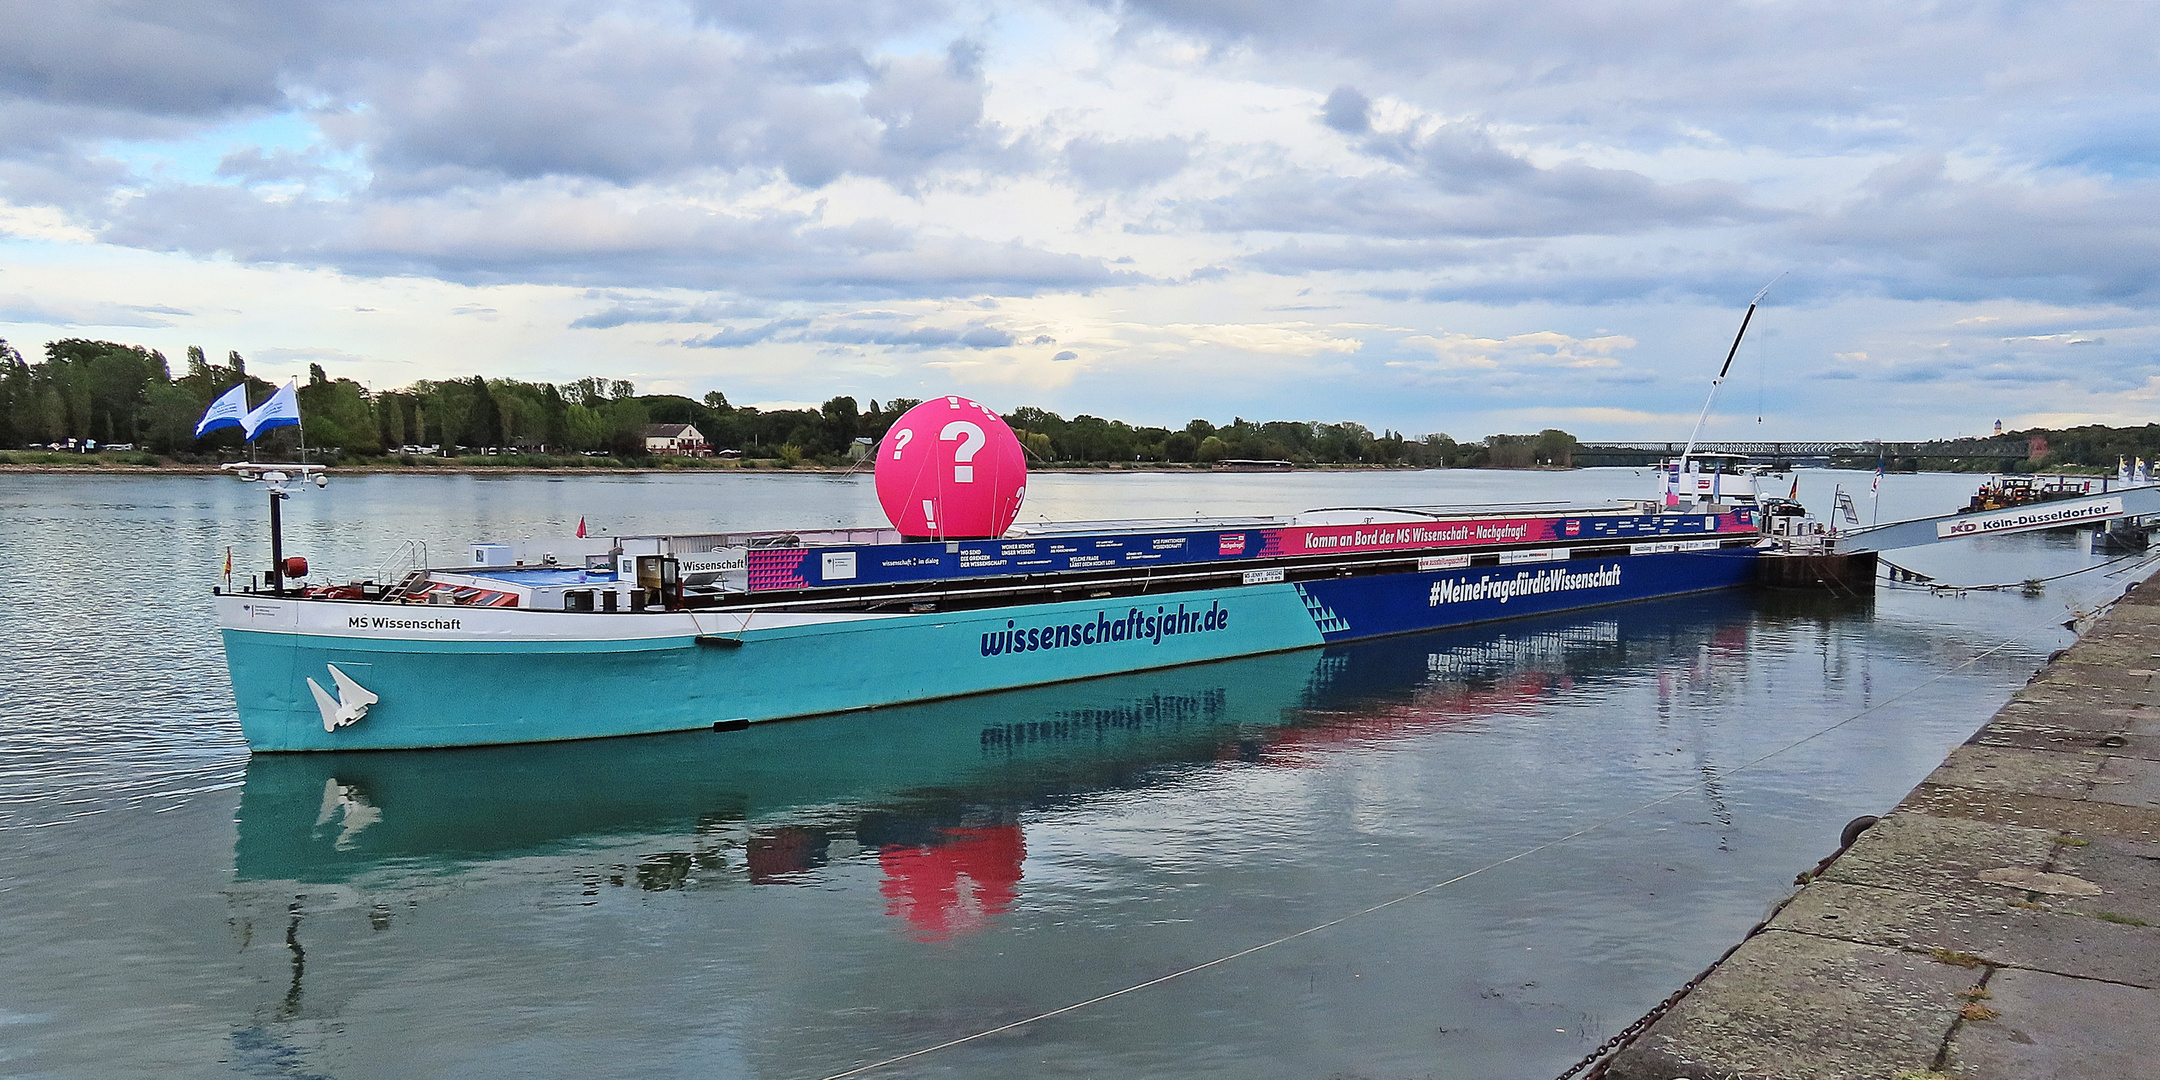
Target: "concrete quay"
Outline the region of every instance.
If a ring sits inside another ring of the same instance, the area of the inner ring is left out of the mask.
[[[1609,1080],[1987,1080],[2160,1078],[2160,673],[2160,576],[2135,589],[2044,669],[1901,803],[1816,875],[1696,988],[1605,1065]]]

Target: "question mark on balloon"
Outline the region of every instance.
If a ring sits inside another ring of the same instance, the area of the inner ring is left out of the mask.
[[[976,453],[986,445],[987,439],[981,427],[973,422],[962,420],[950,422],[941,432],[940,441],[951,441],[957,437],[961,439],[961,444],[954,453],[955,466],[954,477],[956,483],[973,483],[974,471],[971,462]]]
[[[914,433],[912,429],[902,429],[897,433],[893,458],[896,460],[900,459],[902,450],[912,440]]]

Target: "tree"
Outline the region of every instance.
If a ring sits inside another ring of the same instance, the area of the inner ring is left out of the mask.
[[[28,437],[23,423],[32,399],[31,371],[19,352],[0,338],[0,448],[10,449],[21,446]]]
[[[601,450],[607,448],[609,437],[607,422],[599,410],[580,403],[571,403],[566,406],[565,419],[566,442],[572,448],[580,451]]]
[[[825,402],[820,410],[827,429],[827,442],[842,450],[858,436],[858,428],[861,418],[856,400],[850,396],[837,396]]]
[[[341,378],[333,380],[324,375],[318,365],[311,365],[310,382],[298,392],[307,440],[311,446],[337,449],[345,454],[370,455],[381,453],[385,443],[373,401],[367,390],[352,379]]]
[[[1540,433],[1535,449],[1536,456],[1541,464],[1558,467],[1571,467],[1572,455],[1578,441],[1573,435],[1558,429],[1545,429]]]
[[[542,447],[558,450],[566,445],[568,437],[567,403],[553,384],[542,384],[543,391],[541,405],[543,414],[542,433]]]
[[[608,447],[620,458],[643,458],[647,453],[644,440],[644,430],[650,421],[644,404],[633,397],[624,397],[610,402],[602,409]]]
[[[469,397],[459,440],[461,444],[476,448],[499,447],[506,442],[501,412],[484,377],[475,375],[464,383]]]
[[[171,382],[163,355],[137,346],[81,339],[65,339],[48,343],[41,376],[57,396],[64,436],[107,443],[140,441],[141,415],[149,385]]]

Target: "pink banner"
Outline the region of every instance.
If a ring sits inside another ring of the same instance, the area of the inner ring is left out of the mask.
[[[1443,521],[1291,528],[1267,531],[1259,555],[1265,557],[1451,547],[1536,542],[1561,538],[1560,519],[1499,519]]]

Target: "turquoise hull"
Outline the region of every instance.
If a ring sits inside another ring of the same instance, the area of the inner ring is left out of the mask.
[[[1752,581],[1752,549],[1643,555],[1583,565],[1582,574],[1547,588],[1493,589],[1492,578],[1533,573],[1510,567],[1236,586],[1171,594],[903,615],[776,618],[669,613],[588,615],[503,609],[413,608],[339,601],[225,597],[220,603],[228,661],[244,735],[254,751],[392,749],[539,742],[677,731],[855,710],[1316,646],[1335,641],[1554,612],[1741,585]],[[321,690],[336,691],[334,672],[378,698],[351,724],[330,729]]]
[[[410,748],[549,741],[696,729],[736,720],[760,721],[875,707],[1319,645],[1324,641],[1293,586],[1270,585],[1182,595],[1144,611],[1229,612],[1220,627],[1167,635],[1117,635],[1140,606],[1086,601],[745,631],[739,648],[702,647],[694,633],[632,641],[451,641],[376,640],[226,628],[224,638],[244,732],[252,749],[263,751]],[[331,664],[380,697],[363,721],[327,732],[304,678],[325,682]],[[1111,624],[1111,639],[1064,646],[985,655],[985,638],[1023,627],[1084,625],[1091,631]]]

